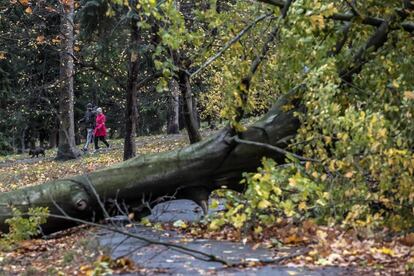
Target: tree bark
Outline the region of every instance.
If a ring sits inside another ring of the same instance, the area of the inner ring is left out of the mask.
[[[177,82],[174,78],[170,82],[169,86],[170,94],[168,98],[167,120],[167,134],[178,134],[179,132],[179,87]]]
[[[191,144],[201,141],[201,136],[198,129],[196,119],[194,116],[192,93],[189,76],[186,72],[180,71],[178,74],[178,81],[180,89],[183,99],[184,119],[189,138]]]
[[[24,153],[26,149],[25,144],[26,137],[26,133],[28,128],[27,124],[22,131],[21,133],[20,140],[21,138],[20,142],[21,146],[21,151],[18,151],[18,153]]]
[[[8,226],[5,221],[11,214],[12,205],[26,213],[28,208],[41,206],[49,208],[51,214],[65,215],[90,221],[98,221],[103,218],[105,212],[112,214],[117,212],[111,212],[114,206],[129,206],[130,210],[141,213],[146,205],[142,202],[147,202],[152,206],[164,200],[170,200],[174,198],[188,198],[205,207],[210,192],[223,186],[239,191],[244,188],[239,183],[243,172],[255,171],[260,164],[261,159],[265,156],[273,158],[280,163],[284,162],[284,155],[278,152],[272,151],[265,147],[258,147],[254,145],[237,144],[230,128],[225,128],[215,135],[201,142],[174,151],[137,157],[104,169],[87,174],[45,183],[41,185],[0,194],[0,228],[3,232],[8,230]],[[279,100],[266,115],[238,136],[241,139],[264,143],[285,148],[287,138],[295,135],[299,125],[299,120],[294,116],[294,112],[303,111],[296,96],[288,95]],[[49,217],[46,223],[42,227],[43,233],[49,233],[75,226],[75,222]],[[296,107],[288,111],[284,111],[283,106],[291,103]],[[105,205],[107,211],[103,212],[99,202]]]
[[[128,75],[127,92],[126,112],[125,117],[125,127],[124,150],[124,154],[123,158],[126,160],[136,156],[136,147],[135,142],[137,123],[138,114],[137,103],[137,85],[139,65],[138,55],[137,46],[138,48],[139,38],[138,21],[132,17],[131,22],[131,26],[130,51],[130,59]]]
[[[58,130],[54,128],[49,132],[49,148],[53,149],[56,148],[58,137]]]
[[[73,31],[74,24],[73,20],[74,16],[74,0],[69,0],[62,2],[61,33],[60,73],[60,84],[59,107],[58,120],[59,118],[59,142],[57,156],[56,158],[60,160],[65,160],[74,159],[80,156],[80,153],[75,144],[74,109],[74,95],[73,86],[74,74],[73,51],[74,40]]]

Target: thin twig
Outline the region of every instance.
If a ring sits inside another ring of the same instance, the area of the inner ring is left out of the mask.
[[[285,150],[279,147],[264,143],[257,142],[241,139],[237,136],[235,136],[231,139],[240,144],[244,144],[256,146],[269,149],[276,152],[286,155],[290,155],[298,159],[298,160],[305,161],[316,162],[320,163],[321,161],[316,159],[308,158],[301,156],[291,152]]]
[[[89,175],[85,175],[86,182],[88,186],[92,192],[96,199],[101,209],[104,214],[106,219],[109,219],[110,217],[110,216],[107,211],[105,207],[103,202],[101,201],[100,197],[95,188],[93,184],[88,176]]]
[[[186,253],[193,253],[189,255],[196,257],[192,254],[197,254],[202,256],[206,258],[198,258],[206,261],[213,262],[217,262],[227,266],[231,265],[227,261],[218,257],[214,255],[208,254],[204,252],[193,249],[183,246],[171,243],[154,240],[144,237],[122,230],[115,227],[104,225],[76,218],[67,216],[52,214],[47,215],[50,217],[68,220],[71,221],[96,227],[128,236],[129,237],[146,242],[151,244],[155,244],[164,246],[180,250]]]
[[[260,263],[267,264],[273,264],[282,262],[282,261],[290,259],[307,254],[310,250],[311,249],[307,248],[304,250],[298,251],[294,253],[284,256],[279,257],[275,259],[264,260],[260,261]]]

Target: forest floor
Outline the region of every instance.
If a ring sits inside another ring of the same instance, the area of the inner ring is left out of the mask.
[[[349,229],[345,230],[338,227],[317,226],[312,220],[296,223],[282,218],[277,224],[262,230],[260,235],[253,233],[249,234],[230,228],[225,228],[219,231],[210,231],[204,223],[182,217],[172,217],[171,210],[169,220],[145,220],[145,228],[175,236],[174,243],[204,242],[204,246],[215,241],[232,242],[241,246],[249,245],[250,251],[268,250],[276,258],[286,256],[284,260],[277,263],[279,270],[264,271],[264,275],[277,271],[282,275],[320,275],[357,274],[363,273],[381,275],[414,275],[414,233],[390,234],[387,230],[379,231]],[[105,247],[102,243],[107,232],[102,233],[102,229],[81,226],[43,239],[35,239],[21,242],[8,251],[0,251],[0,275],[58,275],[96,275],[110,271],[149,274],[176,274],[169,267],[151,266],[151,260],[136,257],[143,253],[137,248],[133,251],[135,257],[118,255],[116,249],[122,248],[121,243],[117,243],[116,248]],[[41,183],[47,181],[77,174],[87,173],[122,161],[122,140],[111,140],[111,150],[104,149],[97,153],[86,154],[77,160],[62,162],[54,161],[55,151],[46,151],[46,157],[31,158],[27,155],[15,155],[0,157],[0,193]],[[184,134],[178,135],[162,135],[138,137],[136,141],[138,154],[154,153],[171,150],[185,145],[189,142]],[[258,273],[257,269],[265,267],[260,257],[244,258],[243,264],[236,266],[237,270],[227,271],[231,274],[242,272],[253,275]],[[198,271],[197,274],[210,273],[223,274],[223,270],[213,269],[215,265],[207,265],[206,269]],[[222,248],[221,253],[240,255],[237,251],[227,250]],[[175,262],[164,255],[161,260],[171,264]],[[153,265],[159,254],[154,254]],[[293,254],[300,249],[302,253]]]

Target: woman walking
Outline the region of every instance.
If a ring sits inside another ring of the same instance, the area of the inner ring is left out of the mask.
[[[97,111],[96,122],[96,126],[94,130],[94,136],[95,136],[94,140],[95,146],[95,150],[99,150],[98,141],[99,140],[101,140],[109,149],[109,144],[106,140],[105,138],[106,136],[106,125],[105,127],[106,118],[102,111],[102,108],[98,107],[96,111]]]

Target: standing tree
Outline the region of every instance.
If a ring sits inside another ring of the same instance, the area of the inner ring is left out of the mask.
[[[74,92],[73,88],[74,72],[74,55],[73,51],[74,43],[74,0],[67,0],[62,1],[61,10],[61,42],[60,65],[60,80],[59,111],[58,115],[59,125],[59,144],[58,148],[57,159],[63,160],[74,159],[80,156],[80,153],[76,147],[75,141],[74,122]]]

